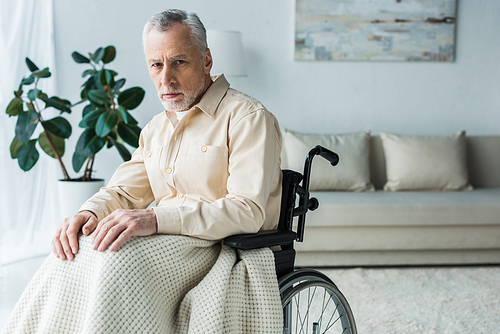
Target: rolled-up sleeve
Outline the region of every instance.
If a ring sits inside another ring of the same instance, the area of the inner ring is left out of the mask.
[[[107,186],[103,188],[81,206],[80,211],[85,210],[93,212],[97,217],[99,221],[118,209],[142,209],[147,208],[154,198],[145,167],[143,154],[144,150],[144,136],[146,136],[148,125],[141,132],[139,142],[139,146],[133,153],[130,161],[125,162],[119,166],[110,180]]]

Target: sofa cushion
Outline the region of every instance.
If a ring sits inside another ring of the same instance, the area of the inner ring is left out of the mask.
[[[377,191],[370,193],[313,192],[310,194],[319,200],[319,210],[307,213],[306,226],[356,227],[381,226],[432,226],[493,225],[500,226],[500,188],[481,188],[466,192],[434,192],[430,191],[410,192],[395,192]]]
[[[386,161],[387,182],[383,190],[393,191],[406,190],[471,190],[472,188],[469,182],[466,160],[466,151],[465,132],[461,132],[447,137],[425,136],[410,136],[381,133],[381,135]]]
[[[310,185],[310,190],[330,190],[353,191],[373,191],[374,188],[370,181],[369,156],[369,147],[370,132],[364,132],[345,134],[305,134],[284,129],[283,134],[282,169],[290,169],[302,172],[306,155],[311,149],[317,145],[323,146],[339,154],[339,163],[336,167],[332,167],[329,162],[324,159],[317,157],[313,162],[312,167]]]
[[[467,192],[394,192],[378,191],[371,193],[314,192],[310,194],[318,199],[320,204],[318,210],[307,214],[304,242],[296,244],[297,256],[296,265],[358,265],[482,263],[498,263],[500,232],[500,188],[483,188]]]

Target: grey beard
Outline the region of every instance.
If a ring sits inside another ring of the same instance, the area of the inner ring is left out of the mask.
[[[194,102],[195,98],[191,97],[187,98],[185,94],[184,96],[184,100],[179,102],[171,101],[165,101],[160,98],[159,97],[160,101],[166,110],[176,112],[188,109]]]
[[[178,102],[172,101],[164,101],[161,96],[163,93],[158,92],[158,96],[160,101],[166,110],[175,112],[180,111],[186,110],[192,106],[196,100],[203,90],[204,86],[204,80],[200,81],[200,85],[195,92],[189,91],[185,92],[181,91],[176,91],[176,93],[182,93],[184,97],[183,101]]]

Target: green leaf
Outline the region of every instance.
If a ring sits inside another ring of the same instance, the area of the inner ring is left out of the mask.
[[[17,159],[19,152],[24,145],[24,144],[19,141],[16,137],[14,137],[11,143],[10,148],[10,152],[12,159]]]
[[[95,71],[94,72],[82,86],[84,88],[81,92],[81,96],[82,100],[87,100],[88,98],[88,93],[89,91],[97,88],[94,81]]]
[[[132,110],[136,108],[142,101],[144,97],[145,93],[145,92],[142,88],[138,87],[133,87],[124,91],[119,95],[118,100],[119,105],[120,105],[129,110]]]
[[[32,101],[36,100],[41,92],[40,90],[36,89],[31,89],[28,93],[27,95],[30,100]]]
[[[72,53],[72,57],[76,63],[90,63],[90,60],[86,57],[76,51]]]
[[[33,76],[28,76],[30,77],[24,78],[23,79],[21,82],[22,85],[30,85],[34,83],[35,79]]]
[[[95,78],[93,80],[96,88],[101,91],[104,92],[105,90],[104,85],[101,81],[101,77],[104,83],[104,77],[103,79],[101,75],[103,71],[104,70],[101,70],[97,72],[91,77]]]
[[[34,131],[39,121],[39,117],[37,111],[27,111],[29,112],[24,112],[19,115],[17,121],[15,130],[15,134],[18,140],[23,143],[27,143]]]
[[[41,78],[47,78],[51,76],[51,74],[48,67],[47,67],[42,70],[34,71],[31,75],[36,77],[40,79]]]
[[[92,69],[88,69],[86,70],[82,73],[82,77],[84,77],[88,75],[93,74],[95,71]]]
[[[130,114],[126,109],[119,105],[118,110],[124,122],[129,125],[137,125],[138,123]]]
[[[19,98],[21,97],[23,93],[22,85],[21,83],[18,89],[18,91],[16,91],[15,90],[14,95]]]
[[[98,86],[100,90],[104,90],[105,88],[103,87],[107,85],[109,86],[113,86],[114,84],[114,79],[110,71],[106,69],[102,69],[104,70],[99,71],[99,82],[102,86],[102,89]]]
[[[87,157],[82,156],[80,155],[75,151],[72,158],[72,165],[75,172],[79,172],[85,162],[87,158]]]
[[[57,159],[57,156],[53,150],[51,146],[47,137],[47,133],[46,132],[42,132],[39,137],[38,140],[39,144],[43,151],[53,158]],[[56,150],[60,157],[64,156],[65,148],[65,143],[64,138],[59,137],[52,134],[50,134],[51,139],[53,144],[54,144]]]
[[[25,60],[28,67],[31,72],[34,72],[39,70],[39,69],[30,59],[26,57],[26,59]]]
[[[93,109],[89,112],[85,114],[85,115],[82,119],[79,124],[79,127],[84,128],[94,128],[96,125],[97,120],[106,110],[103,108],[96,108],[98,109]]]
[[[55,96],[49,98],[45,95],[39,94],[39,98],[46,103],[46,108],[51,107],[53,107],[63,112],[71,113],[71,109],[69,108],[71,104],[68,100],[63,100]]]
[[[89,104],[85,106],[82,112],[82,117],[84,117],[90,112],[96,109],[96,107],[91,104]]]
[[[118,121],[118,117],[115,113],[111,112],[106,112],[99,116],[99,118],[98,118],[95,126],[95,130],[96,134],[100,137],[106,137],[110,132],[116,125]]]
[[[76,146],[75,153],[83,157],[87,158],[95,154],[102,149],[105,144],[106,140],[105,138],[102,138],[96,135],[95,131],[92,129],[88,129],[83,132],[78,141]]]
[[[95,82],[95,78],[96,78],[98,73],[96,72],[94,72],[89,78],[82,86],[84,86],[87,91],[94,90],[92,89],[97,89],[97,87]]]
[[[19,152],[18,157],[18,163],[21,168],[25,171],[29,171],[36,163],[39,157],[39,154],[35,146],[37,141],[36,139],[32,140],[31,140],[22,147]]]
[[[95,90],[95,89],[87,92],[88,99],[93,103],[101,106],[105,105],[105,103],[108,103],[109,105],[109,96],[105,93],[99,90]]]
[[[35,107],[32,101],[28,102],[30,103],[26,103],[27,107],[28,107],[28,111],[35,111]]]
[[[107,64],[114,60],[116,55],[116,51],[115,47],[110,45],[111,46],[107,46],[104,50],[104,55],[102,59],[103,63]]]
[[[16,97],[12,99],[7,107],[6,112],[9,116],[16,116],[20,115],[23,111],[23,101],[21,98],[17,97]]]
[[[117,149],[120,155],[124,161],[128,161],[131,159],[131,155],[129,151],[125,148],[125,146],[118,142],[113,138],[108,137],[108,138]]]
[[[127,80],[123,78],[118,80],[117,80],[114,85],[112,89],[113,92],[119,91],[119,89],[121,89],[124,85],[126,81]]]
[[[121,144],[117,142],[116,141],[115,145],[120,155],[123,159],[124,161],[128,161],[131,159],[131,155],[129,151]]]
[[[121,138],[127,143],[132,146],[137,148],[138,146],[138,142],[141,129],[142,128],[140,128],[136,126],[130,126],[123,123],[119,123],[118,128],[118,133]]]
[[[114,79],[113,76],[110,71],[105,69],[105,71],[104,69],[106,83],[111,86],[115,85],[114,84],[114,80],[113,82]]]
[[[80,96],[83,101],[87,100],[86,89],[82,89],[81,94],[80,92]]]
[[[72,131],[72,129],[70,123],[65,119],[61,117],[55,117],[55,118],[42,122],[42,124],[45,130],[50,132],[50,133],[63,138],[67,138],[71,135]]]
[[[93,56],[93,60],[97,63],[103,59],[105,52],[103,48],[101,47],[100,47],[94,52]]]
[[[115,131],[112,131],[108,134],[107,139],[106,146],[107,148],[111,148],[116,142],[116,140],[118,137]]]
[[[51,102],[57,104],[62,109],[56,108],[60,110],[62,111],[60,112],[66,112],[71,113],[71,103],[69,100],[58,98],[60,97],[54,96],[50,98]],[[61,107],[64,106],[65,106],[65,108]]]

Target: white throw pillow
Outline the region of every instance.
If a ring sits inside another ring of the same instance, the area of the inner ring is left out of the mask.
[[[303,172],[304,164],[307,153],[316,145],[320,145],[333,151],[339,155],[339,164],[334,167],[326,160],[318,156],[314,158],[312,165],[310,184],[310,190],[331,190],[354,191],[373,191],[374,187],[370,181],[369,157],[370,133],[366,132],[343,134],[305,134],[284,129],[283,134],[282,168]]]
[[[408,136],[384,133],[380,134],[384,150],[386,163],[387,182],[383,188],[388,191],[409,190],[471,190],[472,188],[469,182],[466,160],[466,149],[465,132],[463,131],[449,137],[424,136]]]

